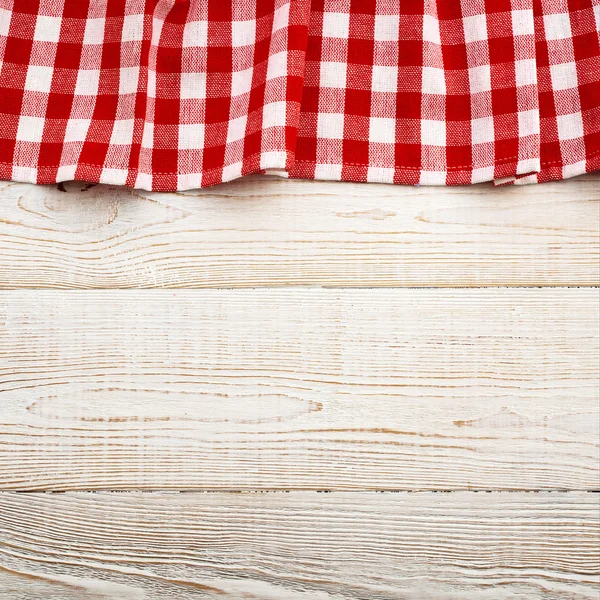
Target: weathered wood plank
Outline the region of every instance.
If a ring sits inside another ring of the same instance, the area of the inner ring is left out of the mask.
[[[598,450],[598,289],[329,290],[304,288],[293,290],[185,290],[4,291],[0,300],[0,488],[17,490],[122,489],[586,489],[597,488]]]
[[[101,599],[153,600],[199,598],[282,600],[329,600],[347,598],[358,600],[424,599],[428,600],[597,599],[599,561],[599,506],[596,494],[586,493],[340,493],[326,494],[292,492],[263,494],[188,494],[134,493],[0,494],[0,585],[6,585],[2,600],[45,599],[76,600]]]
[[[494,188],[488,185],[457,188],[429,188],[252,178],[196,192],[161,194],[103,186],[88,189],[82,184],[67,184],[65,194],[54,187],[0,182],[0,288],[230,287],[316,285],[332,287],[419,286],[425,287],[599,285],[600,174],[536,186]]]

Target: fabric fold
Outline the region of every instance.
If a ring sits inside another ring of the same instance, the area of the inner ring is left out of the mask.
[[[520,184],[563,179],[600,169],[600,2],[581,0],[533,0],[536,40],[536,64],[538,76],[538,90],[540,102],[540,129],[541,133],[540,168],[536,173],[515,178],[514,183]]]
[[[126,185],[151,190],[172,190],[204,187],[265,169],[288,169],[292,164],[301,95],[310,4],[306,0],[263,0],[242,2],[159,0],[15,0],[8,5],[6,1],[0,13],[1,53],[0,94],[0,177],[42,183],[76,179]]]
[[[47,184],[74,179],[164,191],[205,187],[261,171],[286,177],[422,185],[458,185],[494,181],[497,185],[531,183],[565,178],[600,168],[600,4],[591,0],[229,0],[0,0],[0,179]]]
[[[425,3],[366,0],[350,4],[349,11],[342,11],[343,2],[313,0],[297,154],[291,176],[378,182],[444,185],[473,183],[539,171],[539,122],[533,10],[529,0],[452,2],[429,0]]]

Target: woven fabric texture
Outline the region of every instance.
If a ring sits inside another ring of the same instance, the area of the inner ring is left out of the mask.
[[[166,191],[205,187],[257,172],[271,172],[285,177],[424,185],[452,185],[493,181],[497,184],[531,183],[566,178],[600,168],[600,0],[0,0],[0,179],[48,184],[73,179]]]

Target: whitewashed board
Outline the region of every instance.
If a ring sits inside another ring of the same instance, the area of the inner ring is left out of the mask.
[[[304,290],[183,290],[4,291],[0,295],[0,486],[5,490],[181,489],[588,489],[597,488],[599,407],[598,396],[598,291],[593,289],[400,289]]]
[[[4,586],[3,600],[153,600],[203,598],[262,600],[507,600],[597,600],[600,550],[597,544],[600,509],[597,493],[343,493],[292,493],[251,494],[194,493],[48,494],[0,494],[0,586]]]
[[[597,600],[600,544],[598,481],[599,453],[599,296],[600,270],[600,174],[540,186],[429,188],[294,181],[255,177],[202,191],[162,194],[72,183],[57,187],[0,182],[0,335],[0,600],[187,600],[195,597],[240,600]],[[47,493],[43,490],[124,490],[119,493]]]
[[[403,287],[599,285],[600,277],[598,237],[600,229],[600,174],[591,174],[574,180],[538,185],[495,188],[490,185],[441,188],[284,180],[276,178],[254,177],[200,191],[164,194],[114,187],[70,183],[60,187],[0,182],[0,288],[246,287],[251,286]]]

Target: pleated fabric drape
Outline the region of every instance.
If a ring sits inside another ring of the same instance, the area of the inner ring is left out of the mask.
[[[600,1],[589,0],[0,0],[0,179],[44,183],[76,179],[163,191],[206,187],[256,172],[270,172],[286,177],[422,185],[452,185],[493,181],[497,184],[531,183],[566,178],[600,168]]]

